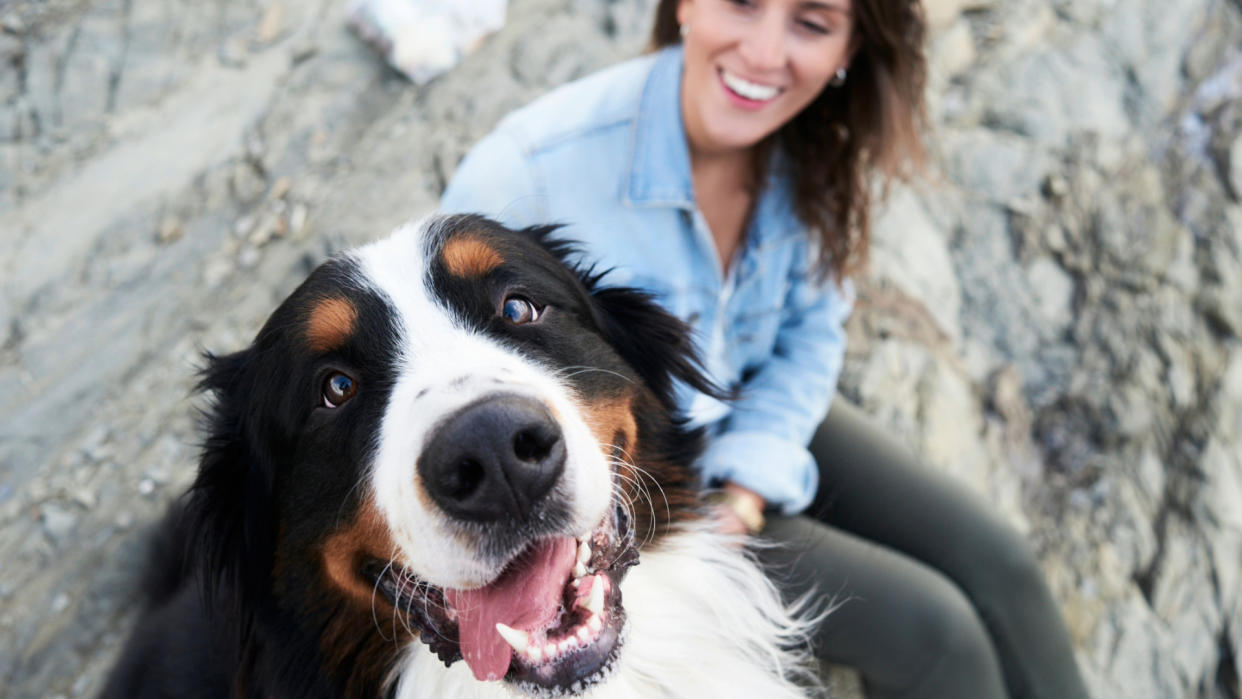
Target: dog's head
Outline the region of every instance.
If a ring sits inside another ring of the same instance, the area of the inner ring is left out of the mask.
[[[200,570],[241,619],[244,653],[271,651],[308,656],[296,664],[248,658],[240,682],[257,683],[256,675],[301,672],[311,663],[345,691],[372,691],[390,679],[403,645],[418,637],[448,664],[464,658],[476,678],[569,692],[600,680],[619,651],[626,617],[618,584],[644,543],[658,539],[674,519],[693,516],[693,479],[688,468],[700,441],[674,418],[673,383],[678,380],[712,392],[697,370],[686,328],[638,291],[600,286],[598,276],[565,263],[571,248],[550,238],[551,228],[512,231],[481,217],[458,216],[431,219],[323,264],[276,310],[248,350],[212,359],[203,384],[215,394],[209,439],[190,505],[200,530]]]

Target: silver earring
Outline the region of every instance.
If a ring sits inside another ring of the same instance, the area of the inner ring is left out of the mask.
[[[679,26],[679,35],[684,39],[688,35],[689,29],[688,24],[684,24]]]
[[[834,87],[840,87],[845,84],[847,76],[847,72],[845,67],[839,67],[830,81],[830,85]]]

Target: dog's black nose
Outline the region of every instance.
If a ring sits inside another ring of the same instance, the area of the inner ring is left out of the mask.
[[[564,469],[566,452],[561,430],[546,407],[534,399],[511,394],[503,394],[482,399],[459,410],[439,425],[417,464],[418,471],[431,498],[451,516],[470,521],[486,522],[508,517],[522,521],[549,491]]]

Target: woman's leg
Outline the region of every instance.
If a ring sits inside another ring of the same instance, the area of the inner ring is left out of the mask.
[[[972,606],[956,585],[932,569],[904,555],[804,517],[772,517],[762,536],[774,545],[758,550],[761,560],[791,600],[813,589],[821,601],[837,607],[817,629],[813,640],[818,658],[852,667],[861,673],[869,697],[927,698],[1002,699],[1007,696],[991,642]]]
[[[821,483],[816,500],[806,514],[862,538],[896,550],[934,568],[955,583],[971,601],[987,629],[1000,662],[1009,692],[1012,697],[1088,697],[1076,664],[1068,633],[1033,552],[1024,538],[1002,520],[985,501],[956,482],[920,464],[855,407],[838,397],[810,446],[820,465]]]

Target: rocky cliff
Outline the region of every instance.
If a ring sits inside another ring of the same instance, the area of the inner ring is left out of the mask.
[[[1242,626],[1242,8],[1235,0],[931,0],[933,76],[930,92],[937,166],[925,181],[890,197],[850,329],[851,347],[842,389],[938,467],[990,497],[1034,541],[1070,624],[1089,683],[1100,697],[1239,697]],[[639,51],[649,10],[644,0],[512,0],[507,25],[454,71],[416,88],[383,66],[345,29],[339,0],[241,0],[178,4],[148,0],[11,0],[0,6],[0,378],[9,398],[0,407],[0,679],[12,696],[84,696],[95,692],[126,631],[145,529],[192,475],[196,440],[192,382],[201,349],[227,351],[244,345],[273,306],[329,251],[372,238],[430,208],[461,155],[506,112],[555,85]]]

